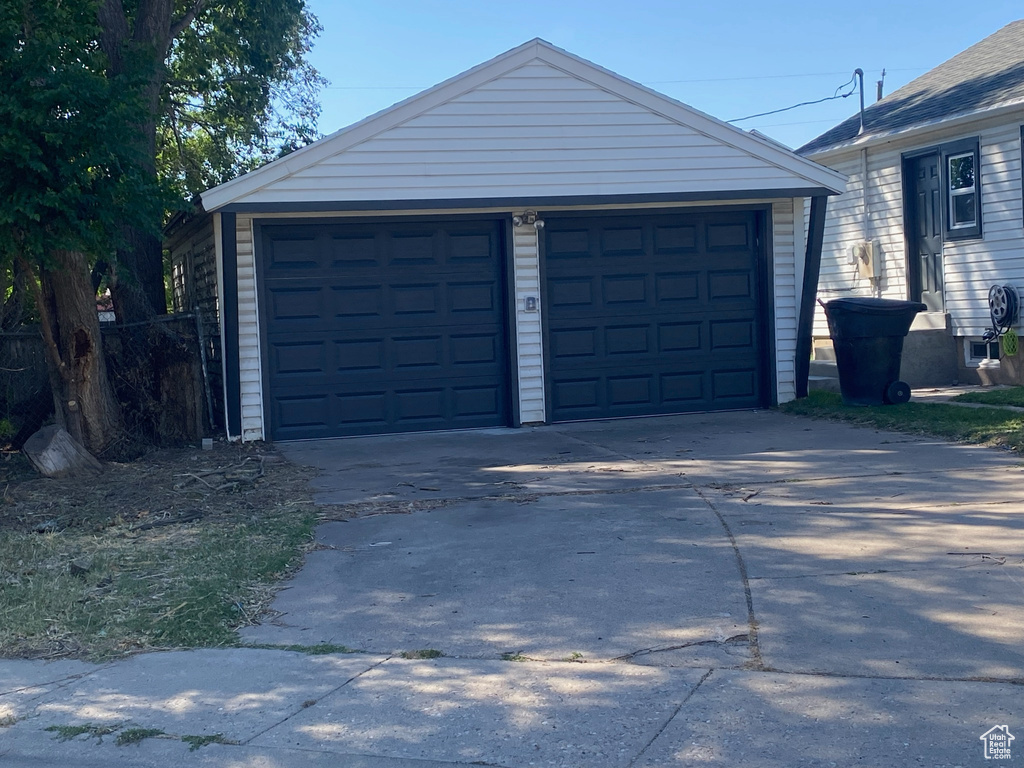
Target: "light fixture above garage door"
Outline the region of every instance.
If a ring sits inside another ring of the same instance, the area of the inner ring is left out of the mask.
[[[545,225],[544,220],[539,218],[537,212],[532,210],[525,210],[521,215],[513,215],[512,222],[515,227],[528,226],[532,226],[538,230],[542,229]]]

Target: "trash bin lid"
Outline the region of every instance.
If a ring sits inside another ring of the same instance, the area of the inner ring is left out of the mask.
[[[832,300],[826,303],[826,312],[835,311],[874,315],[893,315],[911,312],[917,313],[926,310],[927,306],[921,302],[863,297],[846,297]]]

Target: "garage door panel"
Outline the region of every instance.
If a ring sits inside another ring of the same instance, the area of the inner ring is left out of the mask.
[[[325,392],[302,395],[286,396],[275,399],[274,411],[281,429],[295,432],[306,431],[318,431],[326,429],[330,420],[330,397]]]
[[[357,269],[377,269],[381,266],[382,256],[380,244],[377,238],[373,234],[347,237],[341,236],[331,238],[329,253],[329,268],[333,270],[344,269],[348,270]]]
[[[285,271],[290,273],[299,270],[310,272],[320,268],[320,247],[315,237],[288,237],[280,240],[267,266],[268,273],[272,274],[276,272]]]
[[[376,338],[333,340],[334,351],[335,371],[343,376],[359,372],[378,377],[385,371],[386,348],[386,340],[380,336]]]
[[[601,382],[599,376],[583,379],[559,379],[554,382],[552,390],[553,398],[553,406],[556,412],[562,413],[579,414],[577,418],[588,418],[586,414],[596,409],[601,399],[599,393]]]
[[[324,298],[322,289],[318,287],[302,287],[290,286],[279,288],[272,288],[270,292],[272,318],[277,321],[300,321],[305,325],[315,325],[324,311]]]
[[[333,318],[366,323],[370,317],[377,323],[384,314],[384,290],[378,285],[357,285],[353,286],[332,286],[329,301],[334,310]]]
[[[332,397],[336,403],[337,419],[337,424],[342,425],[348,431],[359,433],[371,433],[384,430],[387,426],[388,402],[388,393],[382,389],[378,390],[337,394]]]
[[[694,404],[699,404],[706,399],[705,386],[705,372],[697,371],[695,372],[683,372],[664,374],[660,377],[660,385],[662,396],[662,403],[671,406],[677,406],[685,410]]]
[[[410,315],[438,315],[441,311],[440,295],[441,289],[437,283],[394,285],[390,288],[391,310],[395,316]],[[396,323],[405,323],[402,319],[396,318]]]
[[[649,301],[647,284],[648,274],[621,274],[602,277],[601,283],[604,302],[607,306],[636,304],[645,304]]]
[[[422,232],[424,233],[394,234],[386,241],[389,265],[393,267],[428,267],[440,265],[440,257],[433,232]]]
[[[549,218],[545,232],[545,264],[551,416],[554,421],[759,406],[763,405],[762,310],[760,303],[754,213],[702,214],[685,213],[578,219]],[[559,258],[549,258],[552,244]]]
[[[449,241],[447,265],[456,267],[474,264],[486,264],[489,253],[493,245],[492,241],[493,235],[489,234],[454,232],[450,231],[448,235]]]
[[[323,341],[307,342],[298,341],[289,343],[279,343],[270,348],[273,357],[272,364],[281,376],[319,374],[323,376],[327,376],[327,346]]]
[[[700,300],[700,272],[687,272],[665,273],[656,274],[654,278],[655,292],[655,300],[659,305],[669,302],[694,302]]]
[[[702,340],[706,334],[702,333],[703,322],[698,321],[682,322],[660,322],[657,327],[658,349],[660,354],[679,353],[691,353],[702,349]]]
[[[571,358],[578,358],[582,357],[595,358],[598,354],[598,329],[592,325],[587,327],[567,327],[552,329],[549,334],[550,346],[550,354],[553,360],[559,361]]]
[[[312,223],[303,228],[262,225],[262,259],[267,311],[268,408],[274,440],[508,424],[508,349],[504,301],[500,224],[492,221],[450,222],[409,223]],[[276,258],[281,241],[287,242],[286,260]],[[302,232],[315,231],[316,237],[298,238]]]
[[[713,252],[725,250],[741,250],[745,251],[751,247],[751,227],[745,222],[737,223],[708,223],[707,228],[707,251]]]
[[[465,370],[477,366],[494,366],[500,364],[499,356],[502,351],[499,334],[497,331],[489,333],[459,334],[450,336],[450,362],[453,367]]]
[[[447,287],[448,307],[451,314],[481,313],[487,316],[493,316],[499,305],[499,297],[497,293],[497,285],[491,281],[481,281],[477,282],[466,282],[450,283]]]
[[[657,225],[653,226],[654,251],[657,255],[680,254],[698,251],[698,228],[696,224],[681,225]]]
[[[724,350],[738,350],[753,351],[755,346],[755,327],[752,321],[745,319],[729,320],[714,321],[710,322],[711,352],[718,352]]]
[[[611,358],[620,359],[624,356],[646,355],[654,351],[651,342],[652,328],[647,323],[641,324],[610,326],[605,327],[605,352]]]
[[[556,309],[569,308],[590,308],[594,306],[595,300],[594,281],[593,277],[572,277],[564,278],[554,277],[549,280],[547,288],[549,306]]]
[[[644,229],[638,226],[603,229],[601,233],[602,255],[606,257],[611,256],[624,257],[628,256],[641,257],[645,254],[644,243]]]
[[[569,259],[589,259],[591,255],[590,240],[590,230],[586,228],[565,228],[558,231],[548,230],[546,240],[546,258],[553,261]]]
[[[651,373],[645,375],[623,376],[616,376],[608,378],[608,403],[611,408],[640,405],[645,407],[651,405],[655,400],[654,385],[655,387],[654,377]]]
[[[757,387],[757,370],[752,368],[715,371],[712,376],[713,397],[717,400],[739,399],[744,400],[754,397]]]

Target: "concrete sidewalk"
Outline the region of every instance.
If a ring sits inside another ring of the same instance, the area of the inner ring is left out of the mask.
[[[257,648],[155,653],[102,665],[0,661],[0,766],[332,766],[426,768],[445,765],[542,766],[968,766],[985,764],[981,735],[1003,724],[1017,737],[1008,766],[1024,762],[1024,470],[1015,454],[760,412],[745,412],[503,430],[330,441],[281,446],[288,458],[321,467],[318,490],[321,501],[359,505],[364,517],[324,525],[306,566],[279,594],[272,619],[241,634],[249,644],[310,646],[325,642],[359,651],[321,655]],[[49,728],[86,724],[113,729],[101,738],[84,734],[62,743]],[[114,741],[129,728],[151,728],[163,734],[121,747]],[[192,751],[182,737],[220,740]],[[444,654],[437,658],[402,658],[427,649]]]

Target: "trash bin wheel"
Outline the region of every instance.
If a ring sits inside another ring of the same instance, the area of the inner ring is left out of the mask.
[[[911,396],[911,389],[907,383],[900,381],[894,381],[887,386],[885,394],[885,402],[889,404],[900,404],[908,402]]]

